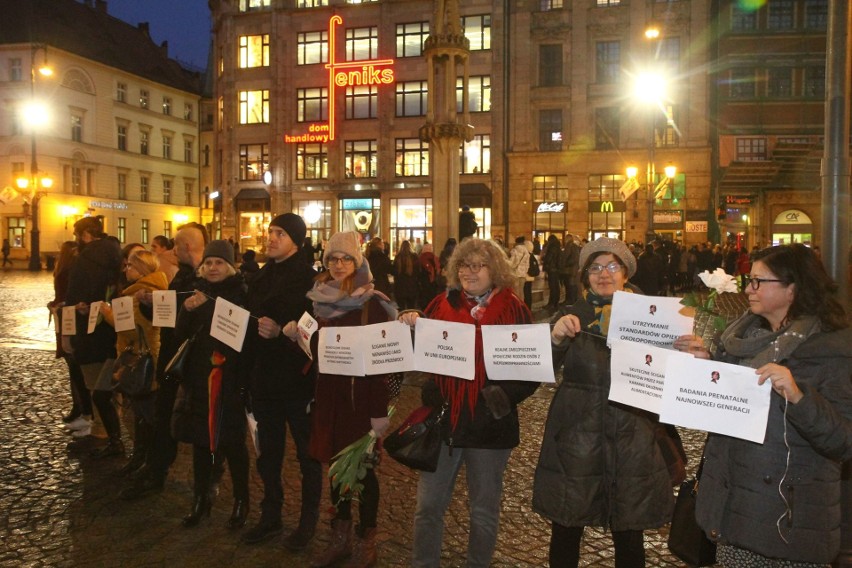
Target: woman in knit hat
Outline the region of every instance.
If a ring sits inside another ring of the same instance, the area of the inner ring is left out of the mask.
[[[621,240],[602,237],[584,246],[580,254],[580,278],[585,290],[572,306],[562,306],[553,319],[551,337],[555,369],[564,366],[563,379],[554,396],[549,410],[541,452],[534,479],[533,509],[553,523],[549,556],[550,566],[573,567],[578,565],[582,536],[586,525],[608,528],[612,532],[615,548],[615,567],[620,568],[644,567],[643,530],[661,526],[671,520],[673,497],[668,468],[654,437],[656,422],[648,412],[609,402],[611,352],[607,345],[612,299],[616,291],[633,292],[627,281],[636,271],[636,260]]]
[[[335,233],[329,240],[322,260],[328,269],[318,275],[314,287],[306,296],[313,301],[314,314],[320,328],[367,325],[394,320],[398,314],[396,308],[386,295],[374,288],[369,264],[360,251],[360,234],[351,231]],[[381,438],[388,427],[387,407],[389,398],[385,374],[360,377],[327,374],[317,372],[315,405],[312,411],[310,450],[313,457],[322,462],[329,462],[334,455],[372,430]],[[374,468],[369,467],[362,481],[363,487],[358,503],[359,518],[354,549],[352,539],[351,495],[341,494],[340,488],[332,486],[331,498],[336,507],[330,543],[310,564],[315,567],[329,566],[346,557],[352,556],[347,566],[367,567],[376,564],[376,527],[379,499],[379,483]],[[289,322],[282,332],[295,341],[297,335],[296,322]],[[317,345],[319,334],[315,333],[312,344],[313,360],[318,361]]]
[[[210,331],[217,297],[238,305],[245,304],[246,285],[234,265],[234,247],[226,240],[213,240],[205,247],[202,262],[198,270],[201,279],[195,294],[185,301],[178,316],[175,331],[176,339],[181,342],[194,337],[184,368],[188,369],[180,384],[172,418],[172,433],[175,439],[193,445],[193,503],[189,514],[184,517],[183,526],[188,528],[198,525],[202,518],[210,514],[212,502],[211,481],[214,460],[226,459],[231,476],[234,502],[232,513],[226,526],[233,531],[244,526],[249,512],[248,499],[249,458],[246,443],[246,422],[240,370],[240,353],[211,336]]]

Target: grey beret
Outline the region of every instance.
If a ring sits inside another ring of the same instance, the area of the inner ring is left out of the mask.
[[[636,259],[623,241],[616,239],[605,237],[600,237],[594,241],[590,242],[582,247],[579,259],[579,265],[581,272],[590,257],[596,253],[603,252],[612,254],[618,257],[627,268],[627,278],[631,277],[636,273],[637,267]]]

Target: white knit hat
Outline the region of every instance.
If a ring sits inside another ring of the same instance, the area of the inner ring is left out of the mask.
[[[360,249],[361,241],[360,235],[355,230],[335,233],[328,241],[323,257],[323,263],[326,265],[329,257],[332,253],[342,253],[351,257],[355,260],[355,266],[357,270],[362,264],[364,259]]]

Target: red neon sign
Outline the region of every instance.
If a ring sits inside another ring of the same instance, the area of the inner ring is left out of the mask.
[[[328,123],[313,123],[308,126],[308,132],[301,134],[291,135],[285,134],[284,139],[285,143],[327,142],[335,139],[335,111],[336,89],[355,86],[374,86],[392,84],[395,80],[393,68],[387,68],[395,63],[393,59],[375,60],[366,60],[337,63],[336,58],[336,26],[342,25],[343,21],[339,15],[334,15],[329,20],[329,63],[324,66],[328,71]]]

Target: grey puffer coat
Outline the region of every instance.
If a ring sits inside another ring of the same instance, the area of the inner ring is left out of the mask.
[[[784,399],[772,392],[766,438],[763,444],[712,434],[706,448],[706,459],[698,495],[696,519],[711,539],[755,552],[764,556],[813,563],[830,563],[837,555],[840,543],[841,503],[841,462],[852,457],[852,328],[840,331],[814,334],[796,348],[788,359],[778,362],[789,368],[804,396],[798,403],[788,405],[786,434],[790,449],[790,464],[783,482],[783,489],[792,513],[781,521],[780,526],[787,543],[782,540],[775,522],[785,514],[785,505],[779,494],[779,484],[784,476],[787,454],[784,438]]]
[[[600,526],[616,531],[656,528],[670,521],[673,505],[671,482],[665,461],[654,438],[655,415],[609,401],[611,353],[604,338],[583,333],[553,348],[555,368],[564,363],[563,380],[554,396],[548,415],[543,442],[534,480],[533,510],[550,520],[567,527]],[[584,328],[594,319],[594,307],[582,299],[572,306],[563,306],[552,321],[569,314],[577,315]]]

